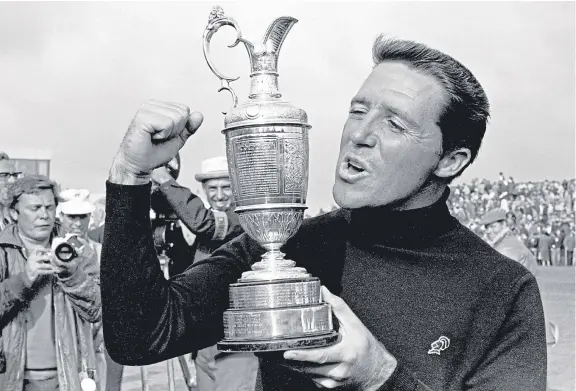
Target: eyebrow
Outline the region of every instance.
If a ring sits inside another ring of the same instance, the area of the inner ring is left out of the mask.
[[[46,204],[36,203],[38,204],[30,204],[26,206],[29,207],[40,207],[44,206],[46,207],[55,206],[55,204],[54,203]]]

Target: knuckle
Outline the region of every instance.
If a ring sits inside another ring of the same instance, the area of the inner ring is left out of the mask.
[[[355,353],[352,352],[352,349],[346,349],[342,354],[342,362],[347,363],[351,363],[355,361],[356,360]]]
[[[324,352],[323,352],[319,355],[318,360],[318,361],[320,364],[324,364],[327,363],[329,358],[327,354]]]
[[[340,366],[334,369],[330,374],[331,378],[337,381],[343,381],[349,378],[349,372],[346,368],[348,367]]]
[[[322,379],[319,383],[322,387],[330,389],[333,389],[339,387],[339,383],[332,379]]]
[[[344,309],[346,305],[343,299],[339,297],[335,297],[333,300],[332,305],[335,309],[340,310]]]
[[[191,111],[190,107],[184,104],[180,104],[176,103],[175,106],[181,110],[185,115],[189,115]]]

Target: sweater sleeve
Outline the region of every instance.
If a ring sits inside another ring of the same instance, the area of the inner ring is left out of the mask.
[[[546,338],[543,309],[539,291],[535,277],[530,273],[526,273],[513,285],[510,292],[502,292],[501,301],[505,302],[500,306],[492,301],[493,306],[487,301],[483,306],[493,308],[483,312],[484,316],[491,316],[502,319],[501,325],[490,344],[490,348],[470,375],[463,389],[471,391],[487,390],[530,391],[545,391],[547,363]],[[430,387],[426,385],[412,372],[399,362],[395,371],[385,384],[379,391],[432,391]]]
[[[388,380],[378,391],[432,391],[432,389],[427,386],[423,383],[410,371],[400,362],[398,362],[397,366],[391,377]]]
[[[106,220],[101,263],[101,284],[105,343],[110,355],[116,362],[126,365],[145,365],[158,362],[212,345],[223,337],[222,313],[228,308],[228,285],[234,283],[259,255],[258,245],[244,234],[213,254],[210,258],[196,263],[185,272],[169,280],[164,278],[153,243],[150,219],[150,185],[132,186],[119,185],[107,182]]]
[[[466,390],[493,389],[515,391],[544,391],[546,387],[547,365],[547,354],[545,324],[543,308],[537,281],[532,273],[526,273],[513,284],[509,292],[505,292],[502,298],[503,304],[500,311],[494,311],[493,316],[503,318],[501,326],[495,335],[488,351],[475,371],[469,378],[466,385]]]
[[[236,214],[231,211],[226,212],[228,224],[223,227],[219,227],[218,221],[211,210],[207,209],[201,199],[187,188],[179,184],[175,180],[171,179],[160,186],[160,190],[180,220],[196,235],[202,235],[208,239],[220,237],[220,229],[223,228],[227,231],[222,233],[225,241],[237,236],[243,232]]]

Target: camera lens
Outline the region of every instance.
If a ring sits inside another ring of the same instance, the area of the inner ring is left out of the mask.
[[[63,262],[67,262],[71,260],[77,256],[76,252],[72,246],[70,244],[66,243],[61,243],[63,244],[58,245],[54,251],[55,256],[61,261]]]

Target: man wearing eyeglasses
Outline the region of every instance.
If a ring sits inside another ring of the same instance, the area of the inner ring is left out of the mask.
[[[0,152],[0,190],[5,183],[12,182],[22,174],[16,168],[14,161],[10,159],[8,155],[4,152]]]
[[[4,152],[0,152],[0,231],[2,231],[5,226],[13,222],[10,217],[6,206],[4,200],[4,186],[8,183],[14,182],[22,174],[16,168],[14,161],[10,159],[8,155]]]

